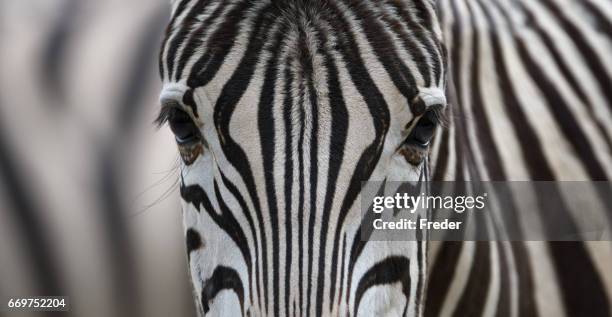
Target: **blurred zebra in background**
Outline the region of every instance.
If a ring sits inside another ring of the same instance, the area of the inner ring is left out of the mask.
[[[596,0],[552,0],[536,1],[444,0],[438,2],[445,41],[449,55],[449,109],[452,114],[447,128],[442,131],[432,147],[432,180],[534,181],[610,181],[612,171],[612,2]],[[432,245],[429,288],[425,316],[536,316],[610,316],[612,300],[612,245],[608,242],[446,242]],[[573,212],[577,217],[592,204],[602,203],[608,211],[607,218],[611,223],[609,189],[602,194],[596,190],[585,198],[586,206],[574,207],[579,202],[567,201],[559,188],[546,193],[534,192],[529,196],[517,196],[514,200],[515,206],[506,205],[499,208],[505,223],[518,215],[502,215],[533,201],[537,204],[552,201],[558,202],[556,209],[539,215],[539,221],[546,222]]]
[[[177,157],[169,131],[157,132],[153,124],[159,91],[156,62],[164,28],[170,14],[168,1],[68,0],[0,1],[0,203],[0,297],[35,295],[68,295],[72,306],[67,316],[189,316],[194,314],[188,282],[180,225],[175,165]],[[11,316],[0,308],[0,316]]]

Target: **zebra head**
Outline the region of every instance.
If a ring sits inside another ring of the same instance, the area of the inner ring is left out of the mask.
[[[393,305],[400,303],[399,313],[418,314],[415,286],[420,278],[410,277],[422,263],[410,262],[417,249],[406,242],[396,248],[389,243],[369,246],[358,236],[360,217],[359,198],[362,180],[395,180],[416,181],[424,177],[429,145],[444,107],[445,63],[435,5],[429,0],[383,1],[330,0],[326,1],[230,1],[176,0],[159,60],[163,84],[159,122],[168,121],[177,141],[182,160],[181,193],[192,282],[201,312],[213,315],[285,316],[290,315],[368,315],[397,309]],[[385,289],[376,294],[364,292],[379,283],[370,276],[402,282],[404,287]]]

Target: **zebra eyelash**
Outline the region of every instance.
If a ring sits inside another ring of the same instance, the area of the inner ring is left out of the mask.
[[[443,128],[445,128],[448,126],[450,118],[448,106],[437,105],[432,107],[430,111],[434,112],[434,122],[439,126]]]
[[[156,128],[160,128],[166,124],[173,116],[177,110],[178,109],[174,106],[170,105],[163,105],[158,115],[154,121],[154,124],[158,127]]]
[[[435,124],[440,127],[444,128],[448,127],[450,118],[450,112],[448,106],[438,105],[434,105],[427,111],[431,111],[434,115],[432,119]],[[405,126],[408,131],[415,123],[416,118],[414,118]]]

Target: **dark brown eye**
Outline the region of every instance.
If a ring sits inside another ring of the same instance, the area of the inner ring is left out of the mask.
[[[184,145],[200,141],[201,137],[200,131],[191,118],[187,113],[181,110],[177,109],[173,109],[173,111],[169,114],[168,118],[168,122],[173,133],[174,133],[176,140],[179,145]]]
[[[427,111],[419,120],[416,125],[412,130],[407,138],[405,142],[411,145],[414,145],[422,147],[427,147],[430,143],[435,133],[437,125],[437,119],[435,111]]]

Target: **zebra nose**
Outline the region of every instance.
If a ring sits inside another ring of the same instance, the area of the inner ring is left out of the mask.
[[[428,146],[430,142],[434,135],[437,125],[437,121],[435,111],[427,111],[418,121],[417,123],[410,133],[407,140],[411,143],[424,147]]]

